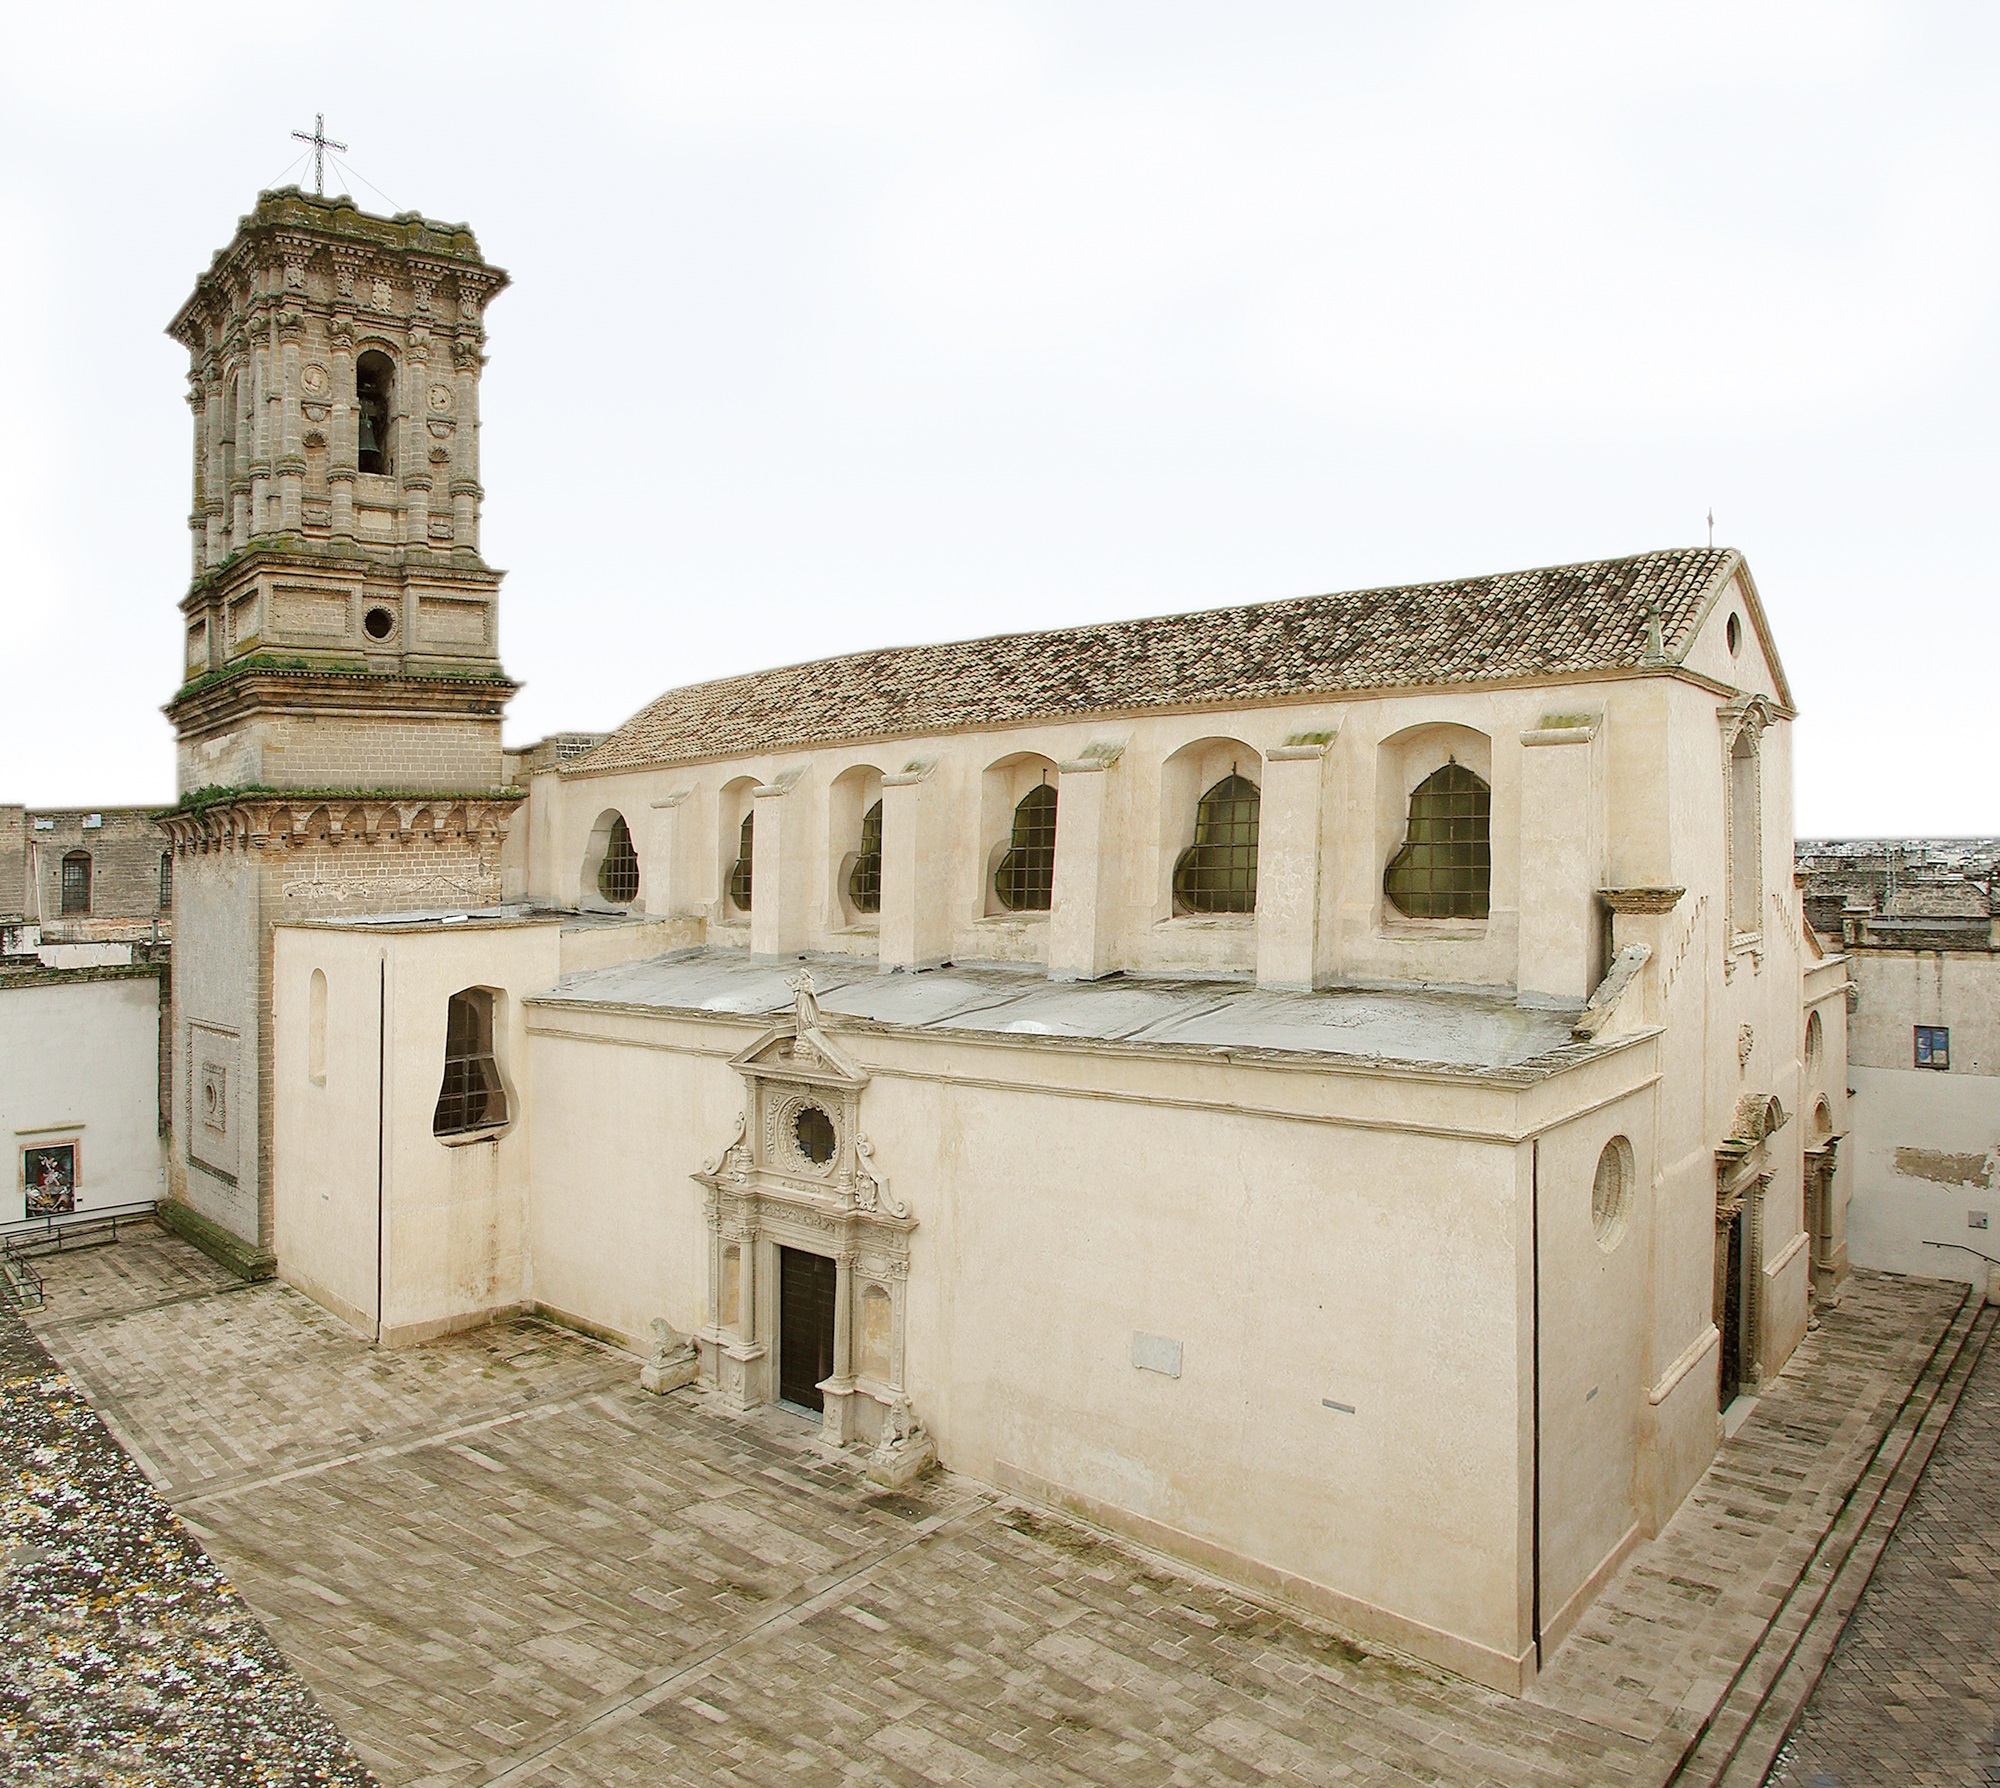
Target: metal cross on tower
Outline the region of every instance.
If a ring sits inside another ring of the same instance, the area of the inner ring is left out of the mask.
[[[296,130],[291,133],[293,138],[312,144],[314,162],[315,192],[317,196],[323,196],[323,153],[329,149],[345,152],[348,147],[345,143],[325,138],[323,114],[315,114],[315,130],[311,133]]]

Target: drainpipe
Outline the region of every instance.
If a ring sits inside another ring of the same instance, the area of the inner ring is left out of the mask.
[[[383,1319],[386,1166],[386,950],[383,950],[378,967],[378,1101],[377,1124],[377,1211],[375,1344],[380,1345]]]
[[[1531,1141],[1531,1337],[1532,1459],[1531,1482],[1531,1616],[1537,1676],[1543,1668],[1542,1564],[1541,1401],[1539,1213],[1539,1138]]]

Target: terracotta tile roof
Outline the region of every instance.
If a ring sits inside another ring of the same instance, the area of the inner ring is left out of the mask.
[[[1730,548],[1685,548],[1628,557],[1406,587],[1348,592],[1182,614],[940,644],[874,650],[669,690],[563,772],[587,774],[865,740],[925,735],[1110,713],[1233,705],[1435,683],[1507,681],[1639,666],[1646,649],[1649,612],[1658,607],[1667,662],[1688,644],[1711,593],[1741,561]]]

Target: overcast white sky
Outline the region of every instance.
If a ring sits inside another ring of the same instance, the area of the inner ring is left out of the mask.
[[[176,685],[189,497],[185,357],[162,327],[317,110],[398,207],[469,223],[517,285],[493,306],[483,432],[487,556],[504,568],[503,660],[521,681],[507,736],[612,726],[667,685],[853,648],[1511,568],[1702,541],[1705,510],[1752,562],[1799,700],[1800,831],[2000,831],[1994,762],[2000,274],[2000,9],[1989,4],[1709,3],[892,4],[36,7],[15,0],[0,71],[0,335],[13,349],[0,415],[0,797],[42,804],[170,798],[172,744],[158,708]]]

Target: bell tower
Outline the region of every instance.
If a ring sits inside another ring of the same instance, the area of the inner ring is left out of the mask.
[[[362,213],[351,200],[286,188],[262,194],[168,327],[189,352],[193,436],[192,579],[183,600],[184,680],[165,711],[176,729],[179,805],[163,819],[175,856],[174,1103],[168,1219],[246,1272],[272,1271],[271,1057],[273,925],[290,919],[475,906],[498,900],[500,842],[520,794],[504,786],[500,727],[512,684],[497,657],[498,573],[480,553],[479,408],[486,306],[509,282],[463,225]]]

